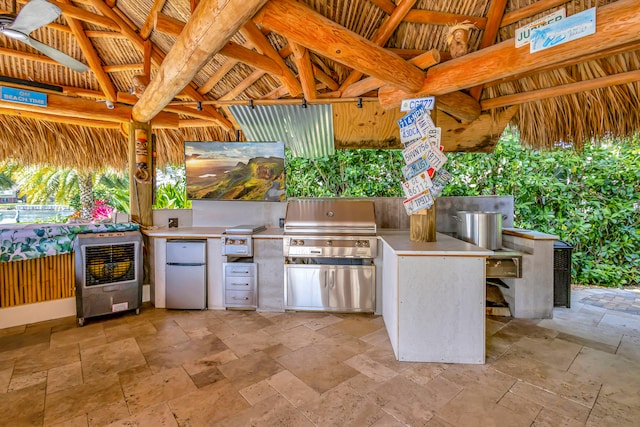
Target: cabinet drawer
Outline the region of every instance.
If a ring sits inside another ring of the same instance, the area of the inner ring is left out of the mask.
[[[226,290],[225,295],[225,305],[228,307],[251,307],[256,306],[256,295],[255,291],[234,291]]]
[[[224,273],[225,277],[241,277],[256,276],[256,265],[253,263],[224,263]]]
[[[225,291],[254,291],[256,288],[256,278],[253,276],[248,277],[238,276],[234,276],[228,277],[228,275],[225,279]]]

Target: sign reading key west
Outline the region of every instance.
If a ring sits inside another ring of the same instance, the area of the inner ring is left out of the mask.
[[[43,107],[47,107],[47,95],[48,94],[9,87],[0,86],[0,100],[9,102],[39,106]]]

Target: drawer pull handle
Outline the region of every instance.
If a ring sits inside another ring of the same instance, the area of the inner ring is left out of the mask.
[[[231,283],[232,286],[249,286],[249,283]]]
[[[232,270],[232,273],[238,273],[245,274],[249,274],[249,271],[248,270],[244,270],[240,271],[241,270]]]
[[[237,300],[249,300],[249,298],[247,297],[232,297],[232,299]]]

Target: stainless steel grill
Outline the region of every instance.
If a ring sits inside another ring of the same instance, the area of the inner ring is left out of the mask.
[[[373,202],[335,199],[291,200],[287,206],[284,225],[283,254],[285,258],[285,308],[292,310],[351,312],[375,312],[375,268],[373,261],[377,254],[377,245],[375,211]]]

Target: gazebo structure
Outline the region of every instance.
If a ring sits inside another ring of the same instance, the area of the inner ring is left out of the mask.
[[[226,2],[210,0],[30,0],[1,0],[2,26],[0,37],[0,85],[4,88],[0,108],[0,159],[92,169],[107,165],[122,169],[129,163],[132,176],[137,176],[139,200],[132,204],[132,215],[144,224],[150,222],[150,180],[134,168],[136,163],[146,163],[155,149],[158,165],[183,162],[183,141],[237,141],[260,133],[260,118],[248,119],[241,113],[262,106],[297,106],[330,105],[333,134],[330,148],[400,148],[397,125],[401,100],[435,95],[443,145],[447,151],[491,151],[504,127],[509,123],[518,126],[523,143],[546,148],[561,140],[579,146],[585,139],[631,134],[640,127],[639,99],[640,61],[640,3],[634,0],[460,0],[454,1],[392,0],[233,0]],[[546,22],[558,20],[558,15],[574,19],[574,26],[551,35],[533,30]],[[46,103],[22,102],[5,98],[7,91],[46,94]],[[58,7],[49,20],[41,16],[49,3]],[[519,40],[536,33],[536,50]],[[287,110],[281,108],[268,118],[274,122],[281,121]],[[15,29],[29,32],[30,39],[15,34]],[[46,46],[33,50],[33,38]],[[153,138],[156,147],[143,150]]]

